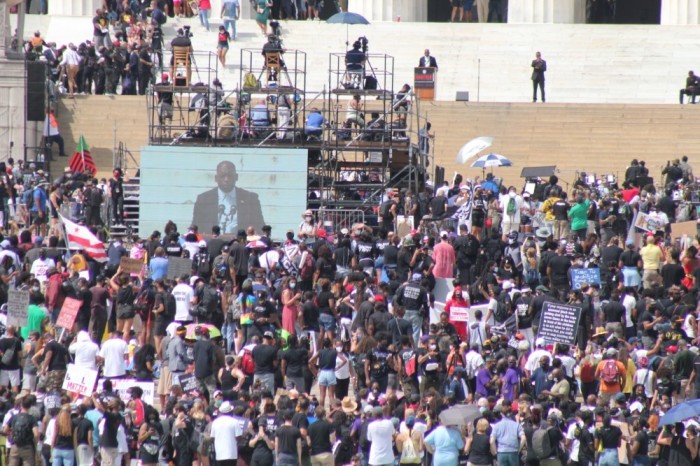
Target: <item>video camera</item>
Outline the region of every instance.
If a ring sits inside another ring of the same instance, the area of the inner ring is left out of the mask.
[[[193,37],[193,33],[191,31],[191,26],[187,25],[183,25],[184,36],[187,38],[191,38]]]
[[[362,50],[363,53],[367,53],[368,49],[368,39],[365,37],[367,36],[362,36],[358,38],[358,42],[360,42]]]

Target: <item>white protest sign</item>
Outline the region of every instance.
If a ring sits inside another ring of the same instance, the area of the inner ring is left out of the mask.
[[[7,321],[7,325],[13,325],[17,327],[23,327],[27,325],[28,321],[28,310],[30,295],[29,291],[9,290],[8,294]]]
[[[469,317],[469,308],[451,306],[450,310],[449,315],[451,321],[460,322],[469,322],[470,318]]]
[[[68,364],[62,387],[65,390],[84,396],[89,396],[93,393],[98,374],[97,370],[80,367],[73,364]]]
[[[119,394],[119,396],[125,403],[131,400],[128,390],[133,387],[139,387],[143,392],[141,399],[152,406],[154,404],[155,390],[155,386],[154,382],[141,382],[134,379],[111,379],[113,390]],[[98,382],[98,392],[102,392],[102,386],[105,379],[100,379]]]

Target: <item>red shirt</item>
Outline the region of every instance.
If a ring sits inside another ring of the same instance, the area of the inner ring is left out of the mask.
[[[636,196],[639,194],[640,190],[639,188],[634,187],[626,190],[622,190],[622,196],[625,202],[628,203]]]
[[[202,10],[207,10],[211,9],[211,4],[210,0],[200,0],[199,3],[199,9]]]

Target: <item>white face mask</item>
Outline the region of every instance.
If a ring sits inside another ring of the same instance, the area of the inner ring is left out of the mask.
[[[509,191],[509,196],[511,197],[515,197],[516,195],[516,193],[511,191],[510,193]]]
[[[336,346],[336,348],[335,348],[337,352],[342,352],[343,348],[342,346]]]

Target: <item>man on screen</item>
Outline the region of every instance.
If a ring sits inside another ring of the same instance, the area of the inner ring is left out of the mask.
[[[236,233],[239,229],[251,226],[259,229],[265,224],[258,195],[249,191],[236,187],[238,176],[235,165],[229,161],[222,161],[217,166],[215,180],[218,186],[198,195],[194,206],[192,223],[201,226],[219,226],[222,234]]]

